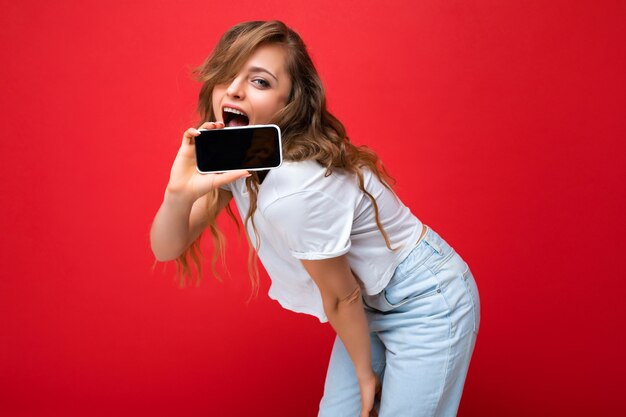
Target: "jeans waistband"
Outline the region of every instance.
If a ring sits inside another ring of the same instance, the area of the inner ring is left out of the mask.
[[[455,250],[431,228],[426,225],[426,230],[422,237],[417,241],[413,249],[405,259],[399,264],[387,286],[381,293],[372,296],[364,295],[363,299],[366,306],[382,312],[393,310],[397,305],[390,304],[386,297],[387,288],[401,286],[414,290],[422,285],[426,285],[425,277],[436,276],[441,270],[457,271],[457,273],[446,273],[435,278],[439,290],[445,289],[451,280],[455,279],[468,268],[462,258],[456,254]],[[419,272],[420,267],[430,271],[430,275]],[[413,281],[412,285],[409,281]]]
[[[441,237],[432,229],[428,226],[424,224],[426,231],[416,243],[416,246],[420,244],[423,241],[433,248],[440,256],[443,252],[441,243],[445,243]]]
[[[455,250],[438,234],[433,229],[426,225],[426,231],[416,244],[414,251],[418,251],[414,255],[421,259],[416,262],[421,263],[428,261],[429,267],[435,274],[440,267],[451,257],[455,254]],[[424,251],[417,248],[421,246],[424,247],[423,244],[429,246],[437,255],[433,258],[430,256],[435,254],[431,251],[429,256],[427,250],[424,254]]]

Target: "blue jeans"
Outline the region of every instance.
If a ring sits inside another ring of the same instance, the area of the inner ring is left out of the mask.
[[[480,323],[480,302],[476,284],[466,262],[437,234],[430,227],[405,260],[399,265],[387,287],[379,294],[363,297],[370,330],[373,369],[382,380],[381,404],[376,404],[380,417],[447,417],[456,415]],[[336,338],[329,365],[318,417],[359,417],[361,405],[359,389],[353,364],[340,339]]]

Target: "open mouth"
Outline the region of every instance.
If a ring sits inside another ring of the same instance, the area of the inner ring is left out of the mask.
[[[224,107],[222,113],[223,119],[225,126],[230,127],[247,126],[249,123],[249,118],[245,113],[240,110],[230,107]]]

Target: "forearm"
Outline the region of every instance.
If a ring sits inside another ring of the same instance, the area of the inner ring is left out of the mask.
[[[160,261],[166,261],[175,259],[186,250],[190,243],[190,233],[189,222],[191,212],[194,202],[181,196],[166,191],[163,202],[158,211],[153,222],[150,233],[150,238],[152,250],[156,258]]]
[[[371,358],[371,348],[370,333],[359,284],[351,269],[346,254],[338,257],[318,260],[301,260],[303,265],[320,290],[325,312],[331,325],[342,341],[355,367],[357,377],[361,380],[373,377]]]
[[[177,259],[201,233],[210,222],[214,221],[217,215],[232,198],[232,194],[219,187],[250,175],[246,170],[231,171],[221,174],[201,174],[197,171],[195,153],[195,137],[201,133],[196,129],[191,128],[184,133],[182,142],[171,169],[168,183],[163,202],[156,215],[151,228],[150,235],[151,247],[156,258],[160,261],[165,261]],[[223,123],[207,122],[200,127],[204,129],[218,129],[224,127]],[[217,194],[210,191],[217,190]]]
[[[356,374],[359,379],[370,377],[372,373],[370,332],[364,308],[360,289],[357,285],[354,291],[347,298],[337,300],[325,308],[327,316],[331,325],[342,341],[355,367]]]

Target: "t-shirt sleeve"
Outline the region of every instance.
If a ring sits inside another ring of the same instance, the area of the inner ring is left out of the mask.
[[[292,255],[298,259],[311,260],[325,259],[340,256],[348,252],[351,244],[350,237],[354,211],[344,203],[321,191],[305,191],[280,198],[268,205],[262,214],[287,245]]]

